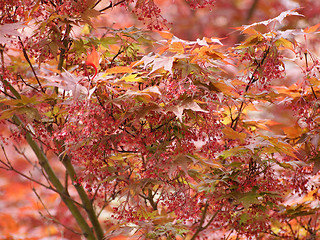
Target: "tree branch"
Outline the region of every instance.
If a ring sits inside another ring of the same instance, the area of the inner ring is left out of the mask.
[[[249,23],[250,19],[251,19],[256,8],[258,4],[259,0],[253,0],[252,4],[248,12],[246,19],[246,23]]]
[[[57,69],[61,71],[62,71],[63,65],[65,59],[65,55],[69,44],[69,37],[72,27],[70,24],[67,24],[66,29],[62,42],[64,47],[62,48],[60,48],[59,61]]]
[[[202,216],[200,220],[199,226],[194,234],[190,240],[195,240],[199,233],[209,227],[212,222],[217,215],[220,211],[221,210],[217,210],[210,219],[208,223],[204,226],[203,225],[205,220],[209,205],[210,204],[206,203],[202,212]]]
[[[48,176],[49,179],[59,194],[62,200],[66,205],[76,220],[84,235],[88,240],[97,240],[93,233],[91,229],[85,219],[82,215],[79,210],[74,203],[74,202],[65,196],[66,192],[64,186],[63,186],[51,167],[48,160],[46,156],[42,150],[35,141],[34,141],[30,132],[26,131],[25,133],[26,139],[29,145],[32,149],[36,156],[40,164]],[[22,126],[23,124],[19,118],[15,114],[12,119],[14,123],[18,126]]]
[[[61,159],[61,160],[65,167],[71,179],[74,184],[73,185],[76,189],[81,199],[82,203],[83,206],[87,213],[92,224],[98,240],[102,240],[104,238],[104,234],[100,224],[98,220],[97,215],[94,210],[93,207],[92,202],[89,198],[82,186],[80,184],[76,183],[76,173],[71,163],[71,159],[67,156],[69,155],[64,155]]]

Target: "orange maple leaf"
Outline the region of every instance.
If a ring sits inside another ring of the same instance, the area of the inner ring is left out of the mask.
[[[86,65],[91,66],[94,68],[95,72],[94,77],[93,75],[92,80],[97,74],[98,69],[97,71],[97,69],[99,65],[99,55],[96,50],[94,46],[93,47],[93,48],[91,52],[92,53],[87,52],[87,59],[85,63]]]

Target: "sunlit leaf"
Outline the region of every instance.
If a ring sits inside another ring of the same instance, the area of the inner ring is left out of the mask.
[[[137,74],[133,74],[126,76],[122,78],[121,77],[121,81],[130,82],[144,82],[144,80],[140,77],[136,77],[139,75]]]
[[[225,127],[222,131],[223,132],[225,137],[231,139],[235,139],[240,140],[241,143],[245,143],[244,142],[246,138],[246,134],[244,133],[240,133],[236,131],[229,127]]]
[[[133,71],[133,69],[129,67],[123,66],[119,66],[111,68],[110,68],[106,70],[105,74],[103,76],[111,74],[126,73],[132,73]]]
[[[294,47],[293,43],[286,39],[282,38],[281,38],[277,40],[276,41],[275,43],[277,47],[278,46],[282,45],[283,47],[291,50],[294,51]]]
[[[319,24],[314,25],[310,27],[305,28],[304,31],[306,33],[312,33],[317,31],[320,26],[320,22]]]
[[[245,48],[261,43],[264,39],[264,37],[260,34],[256,34],[258,35],[253,35],[248,38],[242,43],[240,44],[242,45],[237,46],[236,49],[240,49]]]
[[[160,35],[162,38],[167,39],[171,39],[173,36],[173,34],[167,31],[157,31]]]

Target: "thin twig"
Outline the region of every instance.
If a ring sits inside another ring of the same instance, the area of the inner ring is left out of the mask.
[[[100,210],[97,214],[98,219],[99,218],[101,214],[105,208],[105,207],[109,205],[109,203],[108,202],[104,202],[104,203]]]
[[[92,8],[92,9],[96,7],[101,1],[102,0],[98,0],[94,5]]]
[[[122,49],[122,46],[117,53],[112,59],[109,65],[109,68],[111,68],[116,58],[126,50]]]
[[[44,187],[50,190],[54,191],[56,190],[51,187],[52,186],[48,186],[32,178],[31,178],[23,173],[14,168],[10,161],[9,160],[5,150],[2,144],[1,147],[4,154],[4,156],[6,160],[6,163],[4,160],[0,159],[0,163],[1,163],[6,167],[0,167],[1,168],[7,171],[12,171],[27,179]]]
[[[97,188],[96,188],[94,193],[91,199],[92,204],[94,201],[95,201],[100,188],[102,185],[102,183],[100,183]]]
[[[3,94],[11,98],[12,99],[16,99],[16,98],[10,95],[2,90],[0,90]]]
[[[234,230],[231,230],[226,238],[224,236],[224,240],[228,240],[228,239],[231,235]]]
[[[296,238],[295,237],[295,233],[291,225],[288,221],[286,221],[284,222],[288,225],[292,235],[294,238],[295,240]]]
[[[39,90],[26,82],[25,81],[20,74],[17,74],[17,75],[22,81],[25,85],[39,92]]]
[[[31,62],[29,58],[23,43],[20,37],[18,37],[20,44],[22,47],[23,54],[29,65],[33,73],[40,88],[42,92],[45,92],[44,88],[43,88],[39,79]]]
[[[8,171],[12,171],[18,174],[24,178],[41,186],[47,189],[57,193],[58,194],[62,194],[56,190],[56,189],[51,186],[48,186],[43,183],[40,182],[31,177],[30,177],[14,168],[10,162],[9,163],[9,164],[4,161],[0,159],[0,163],[1,163],[7,167],[5,168],[0,166],[0,168],[5,170]],[[79,203],[70,197],[70,196],[63,194],[62,195],[72,201],[77,205],[83,208],[83,206]]]
[[[114,4],[110,1],[110,4],[106,7],[98,11],[101,12],[102,12],[108,9],[116,6],[125,2],[127,0],[122,0]]]
[[[270,49],[270,46],[264,53],[262,60],[258,64],[253,72],[249,81],[247,85],[243,94],[243,95],[247,93],[250,87],[254,82],[258,81],[259,80],[255,78],[255,75],[258,70],[263,64],[266,58],[269,53]],[[236,130],[239,120],[243,110],[244,110],[245,105],[244,101],[242,101],[237,115],[235,119],[231,122],[231,126],[230,127],[234,130]]]
[[[54,8],[56,8],[56,7],[55,3],[51,0],[49,0],[49,1]]]
[[[25,155],[24,150],[20,150],[17,145],[14,144],[13,146],[16,152],[22,156],[23,156],[26,161],[32,166],[37,169],[40,170],[38,166],[35,162],[33,162]]]
[[[4,91],[0,89],[1,92],[5,95],[11,98],[12,99],[17,99],[15,97],[10,95],[10,94],[7,93],[6,88],[4,88]],[[1,74],[0,79],[1,77],[1,82],[4,82],[3,77]],[[4,85],[6,84],[4,83],[3,83]]]
[[[68,230],[76,234],[81,235],[83,234],[81,233],[76,231],[65,225],[58,220],[53,216],[52,215],[49,211],[46,206],[43,202],[41,198],[37,192],[36,191],[34,187],[33,189],[32,189],[39,201],[47,213],[50,217],[51,218],[49,218],[45,216],[39,211],[39,214],[44,218],[48,220],[58,224],[62,226]]]

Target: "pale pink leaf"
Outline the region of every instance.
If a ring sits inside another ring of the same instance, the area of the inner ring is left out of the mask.
[[[178,118],[181,122],[182,121],[182,117],[184,110],[189,110],[187,109],[197,112],[203,112],[207,113],[209,112],[203,109],[195,102],[191,99],[189,98],[184,100],[181,103],[176,106],[172,107],[171,106],[168,110],[173,112]]]
[[[203,36],[203,38],[201,41],[199,38],[195,41],[201,46],[205,46],[209,47],[209,46],[205,38]]]
[[[23,28],[26,26],[22,23],[7,23],[9,24],[0,25],[0,43],[5,43],[9,42],[12,38],[12,36],[16,37],[20,37],[24,36],[17,30]]]
[[[283,12],[280,15],[274,18],[259,22],[251,24],[252,25],[243,25],[242,27],[242,31],[243,31],[249,28],[259,25],[264,25],[266,26],[270,24],[271,23],[277,23],[281,24],[286,17],[289,16],[294,16],[292,15],[299,16],[304,16],[293,10],[288,10]]]
[[[86,87],[85,87],[79,83],[83,78],[82,76],[79,77],[67,71],[66,71],[56,76],[45,77],[48,81],[45,86],[52,86],[57,87],[66,91],[71,91],[72,95],[74,99],[78,99],[79,98],[81,94],[88,95],[89,93]]]
[[[159,57],[155,59],[153,63],[153,67],[151,73],[157,71],[157,70],[162,68],[167,71],[173,74],[172,71],[173,64],[174,60],[174,57]]]

